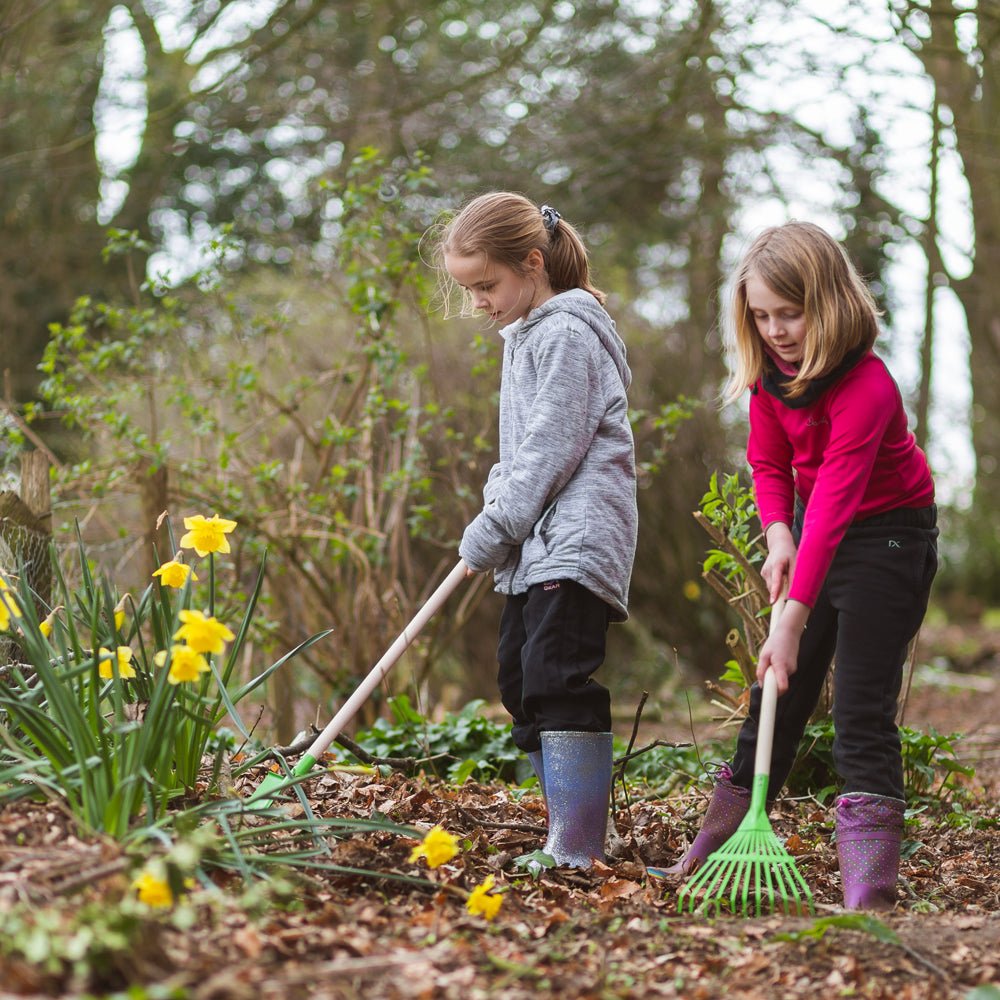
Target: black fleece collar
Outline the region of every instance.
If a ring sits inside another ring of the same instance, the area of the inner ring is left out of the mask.
[[[787,397],[784,387],[796,376],[781,371],[769,358],[760,383],[765,391],[776,398],[785,406],[792,409],[801,409],[811,404],[859,363],[869,350],[863,346],[859,346],[847,354],[837,367],[827,374],[809,382],[804,392],[796,397]]]

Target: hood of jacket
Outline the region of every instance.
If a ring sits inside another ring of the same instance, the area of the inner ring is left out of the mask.
[[[625,344],[617,332],[614,321],[593,295],[581,289],[572,289],[555,295],[534,309],[525,317],[501,329],[499,334],[505,339],[521,339],[532,332],[549,317],[558,313],[569,314],[590,328],[598,338],[616,366],[625,389],[629,388],[632,378],[627,361],[627,352]]]

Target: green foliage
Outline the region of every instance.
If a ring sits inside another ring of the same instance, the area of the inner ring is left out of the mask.
[[[973,777],[975,769],[960,763],[955,754],[954,745],[963,738],[958,732],[947,735],[940,734],[932,727],[925,733],[906,727],[900,727],[904,773],[904,779],[909,797],[919,799],[930,799],[940,801],[959,790],[959,777]]]
[[[263,563],[242,615],[232,631],[214,618],[215,551],[208,551],[207,592],[193,583],[193,572],[179,589],[151,582],[137,602],[121,599],[109,578],[93,575],[82,539],[77,552],[82,585],[72,590],[53,551],[51,557],[64,615],[52,614],[42,629],[26,579],[20,579],[17,602],[22,615],[12,619],[25,662],[12,664],[0,687],[0,802],[36,793],[59,797],[83,826],[122,839],[140,814],[148,824],[157,822],[175,799],[194,790],[211,746],[209,784],[216,787],[227,747],[214,736],[217,725],[229,715],[247,740],[251,736],[240,720],[235,705],[256,689],[285,662],[329,633],[313,635],[246,683],[238,683],[236,673],[260,592]],[[185,616],[192,613],[206,618],[210,632],[225,632],[232,641],[227,653],[224,637],[219,637],[214,650],[203,648],[199,636],[184,638]],[[195,666],[188,676],[178,672],[185,658]],[[197,610],[198,605],[210,609],[207,617]]]
[[[159,937],[159,922],[149,909],[128,896],[126,902],[111,906],[104,900],[88,903],[78,908],[17,905],[6,911],[4,919],[4,933],[0,939],[0,955],[17,958],[29,963],[45,976],[62,978],[67,976],[85,983],[98,979],[124,981],[133,961],[156,951]]]
[[[393,719],[378,718],[371,728],[358,733],[354,740],[375,757],[405,757],[426,758],[426,769],[457,783],[473,778],[480,781],[493,779],[516,780],[516,764],[523,756],[513,742],[509,725],[501,725],[490,721],[480,713],[484,701],[478,700],[469,703],[457,713],[447,713],[440,722],[431,722],[414,709],[408,697],[403,695],[388,699]]]
[[[128,304],[81,296],[66,323],[53,323],[41,367],[44,403],[23,414],[30,425],[57,414],[86,447],[86,458],[56,469],[53,487],[62,504],[76,497],[84,502],[147,485],[157,469],[165,471],[170,497],[192,504],[210,496],[242,523],[255,523],[259,533],[242,544],[252,558],[269,549],[261,604],[275,615],[255,622],[255,640],[287,646],[335,621],[351,623],[357,634],[343,659],[303,657],[324,679],[336,684],[368,668],[418,600],[443,546],[452,546],[458,522],[471,519],[472,497],[460,480],[493,446],[479,435],[464,433],[453,406],[438,400],[436,383],[426,366],[412,359],[411,350],[424,345],[430,279],[417,250],[433,185],[421,157],[388,165],[370,148],[351,161],[342,184],[318,182],[315,191],[326,207],[330,240],[314,260],[294,260],[284,275],[248,269],[245,245],[226,227],[212,244],[210,262],[174,287],[148,281]],[[113,258],[148,249],[134,232],[112,231],[106,253]],[[127,535],[130,514],[121,510],[114,524]],[[239,577],[219,597],[239,600]]]
[[[900,731],[906,797],[911,803],[942,802],[946,797],[961,792],[958,776],[971,777],[975,769],[962,764],[955,755],[954,744],[961,739],[960,734],[941,735],[932,727],[925,733],[903,726]],[[836,791],[839,781],[833,766],[833,751],[834,731],[831,718],[807,725],[797,759],[787,781],[787,788],[792,795],[812,794],[823,800]]]
[[[1000,986],[989,984],[982,984],[969,991],[965,996],[964,1000],[1000,1000]]]
[[[240,802],[207,802],[176,815],[172,822],[137,830],[127,846],[131,884],[123,893],[105,892],[99,899],[71,907],[63,899],[52,905],[19,903],[4,912],[4,934],[0,936],[0,956],[28,962],[54,984],[67,983],[75,996],[82,990],[126,986],[165,962],[162,943],[165,928],[186,933],[202,919],[206,908],[217,910],[216,919],[226,919],[229,912],[239,913],[239,920],[271,920],[276,907],[293,908],[301,902],[301,887],[295,883],[295,871],[305,868],[356,877],[388,878],[427,888],[432,884],[424,877],[376,872],[329,863],[327,839],[359,832],[383,831],[411,838],[419,837],[417,830],[380,820],[319,819],[313,816],[269,821],[260,813],[254,826],[247,826]],[[244,878],[242,891],[222,893],[211,878],[212,869],[233,872]],[[134,986],[123,996],[173,997],[165,985],[150,984],[144,987]],[[161,889],[158,901],[144,900],[141,887],[144,878],[153,878]]]
[[[765,554],[757,520],[757,511],[751,488],[743,482],[739,473],[726,474],[720,482],[718,472],[713,472],[710,478],[709,488],[700,500],[700,509],[709,523],[725,536],[750,565],[757,565],[763,562]],[[717,548],[710,548],[703,564],[703,571],[717,569],[726,579],[745,578],[745,564],[734,558],[730,552]]]
[[[731,750],[729,741],[716,740],[698,745],[678,746],[653,746],[626,762],[625,777],[631,783],[644,783],[658,794],[665,796],[674,788],[696,781],[705,773],[705,760],[723,759]],[[616,745],[616,752],[625,748]]]
[[[671,444],[685,424],[692,419],[703,403],[680,394],[674,401],[664,404],[654,413],[639,409],[631,410],[629,416],[636,439],[637,471],[640,476],[652,476],[661,472],[668,455]]]
[[[736,683],[741,692],[753,682],[757,654],[767,635],[767,622],[770,611],[768,590],[758,570],[766,555],[761,533],[757,529],[757,512],[751,488],[743,482],[739,472],[720,477],[717,471],[710,476],[709,488],[703,495],[695,517],[714,544],[708,548],[702,567],[702,576],[739,618],[742,628],[738,643],[726,640],[736,657],[726,661],[722,681]]]
[[[881,942],[896,945],[900,943],[899,937],[892,929],[876,918],[864,913],[857,912],[818,918],[800,931],[781,932],[773,936],[772,940],[796,942],[822,939],[831,929],[842,929],[859,931],[868,935]]]

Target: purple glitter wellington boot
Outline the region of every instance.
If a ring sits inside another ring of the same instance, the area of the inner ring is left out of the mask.
[[[844,905],[847,910],[886,910],[894,907],[904,822],[905,801],[891,797],[864,793],[850,793],[839,796],[835,802],[836,839],[843,889]]]
[[[543,850],[559,865],[580,868],[590,868],[594,859],[605,861],[605,843],[610,805],[612,762],[612,734],[577,731],[545,731],[541,735],[544,770],[544,792],[548,809],[549,833]]]
[[[662,879],[688,876],[698,869],[712,853],[717,850],[735,833],[748,810],[751,796],[751,790],[731,783],[732,772],[729,765],[724,765],[719,771],[713,794],[698,834],[688,850],[680,860],[668,868],[646,867],[648,877]]]

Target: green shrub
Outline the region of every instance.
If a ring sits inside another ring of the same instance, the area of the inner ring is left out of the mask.
[[[924,733],[904,726],[900,730],[906,796],[910,803],[940,801],[959,790],[958,776],[972,777],[974,769],[962,764],[955,755],[955,743],[962,738],[959,734],[941,735],[933,727]],[[788,791],[794,795],[813,794],[822,801],[838,790],[840,782],[833,765],[834,728],[831,718],[807,726],[802,744],[786,785]]]
[[[440,722],[432,722],[415,710],[407,696],[402,695],[387,699],[393,719],[380,718],[368,729],[358,733],[354,739],[368,753],[378,758],[409,757],[421,760],[426,771],[460,784],[469,778],[486,781],[496,778],[508,781],[517,780],[517,766],[524,756],[512,741],[510,724],[502,725],[491,721],[481,714],[483,700],[471,701],[457,713],[447,713]],[[336,755],[342,759],[354,759],[350,752],[337,748]]]

